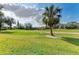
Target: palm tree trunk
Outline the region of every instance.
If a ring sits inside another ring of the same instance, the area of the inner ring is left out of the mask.
[[[51,36],[54,36],[51,25],[50,27],[50,32]]]

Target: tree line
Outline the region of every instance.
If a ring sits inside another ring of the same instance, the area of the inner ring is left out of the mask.
[[[79,29],[79,22],[73,21],[72,22],[68,22],[65,24],[61,24],[59,25],[61,29]]]

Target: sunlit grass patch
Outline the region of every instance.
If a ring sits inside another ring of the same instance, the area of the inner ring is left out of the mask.
[[[57,36],[62,38],[50,38],[46,37],[46,35],[50,35],[50,31],[48,30],[7,30],[0,33],[0,54],[79,54],[79,45],[78,47],[79,37],[78,39],[79,35],[77,34],[72,34],[58,33],[54,33],[56,37]],[[66,31],[62,30],[63,31],[59,30],[61,31],[58,30],[58,32],[66,32],[64,31],[69,32],[73,32],[68,30],[67,31],[65,30]],[[78,31],[74,30],[72,31],[76,32]],[[56,30],[53,31],[57,32],[57,28]],[[76,38],[77,36],[77,40]]]

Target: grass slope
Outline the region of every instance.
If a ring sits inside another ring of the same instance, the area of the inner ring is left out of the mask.
[[[60,36],[62,38],[49,38],[45,36],[50,34],[48,32],[48,30],[5,30],[7,31],[2,31],[0,34],[0,54],[13,54],[11,55],[16,54],[20,54],[18,55],[22,54],[35,55],[39,54],[39,55],[43,54],[41,55],[46,55],[50,54],[48,55],[53,54],[51,55],[58,54],[56,55],[60,54],[58,55],[65,54],[70,54],[68,55],[73,54],[79,54],[79,37],[78,39],[79,35],[77,34],[71,34],[59,33],[55,33],[56,36]],[[76,33],[74,32],[78,33],[79,31],[79,30],[64,30],[62,29],[58,30],[56,29],[53,31],[58,32],[69,32],[67,33],[71,32]]]

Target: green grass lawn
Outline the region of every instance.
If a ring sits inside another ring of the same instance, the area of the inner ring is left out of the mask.
[[[60,38],[50,38],[45,35],[51,35],[47,32],[51,32],[48,30],[5,30],[0,33],[0,54],[10,54],[14,55],[12,54],[17,54],[21,55],[23,54],[27,55],[25,54],[30,55],[42,55],[40,54],[45,55],[51,55],[49,54],[55,55],[68,54],[66,55],[75,54],[79,54],[79,34],[66,34],[69,33],[79,33],[79,30],[78,29],[74,30],[70,29],[70,30],[59,29],[61,30],[58,29],[53,30],[56,32],[67,32],[65,33],[55,33],[55,36],[57,36]]]

